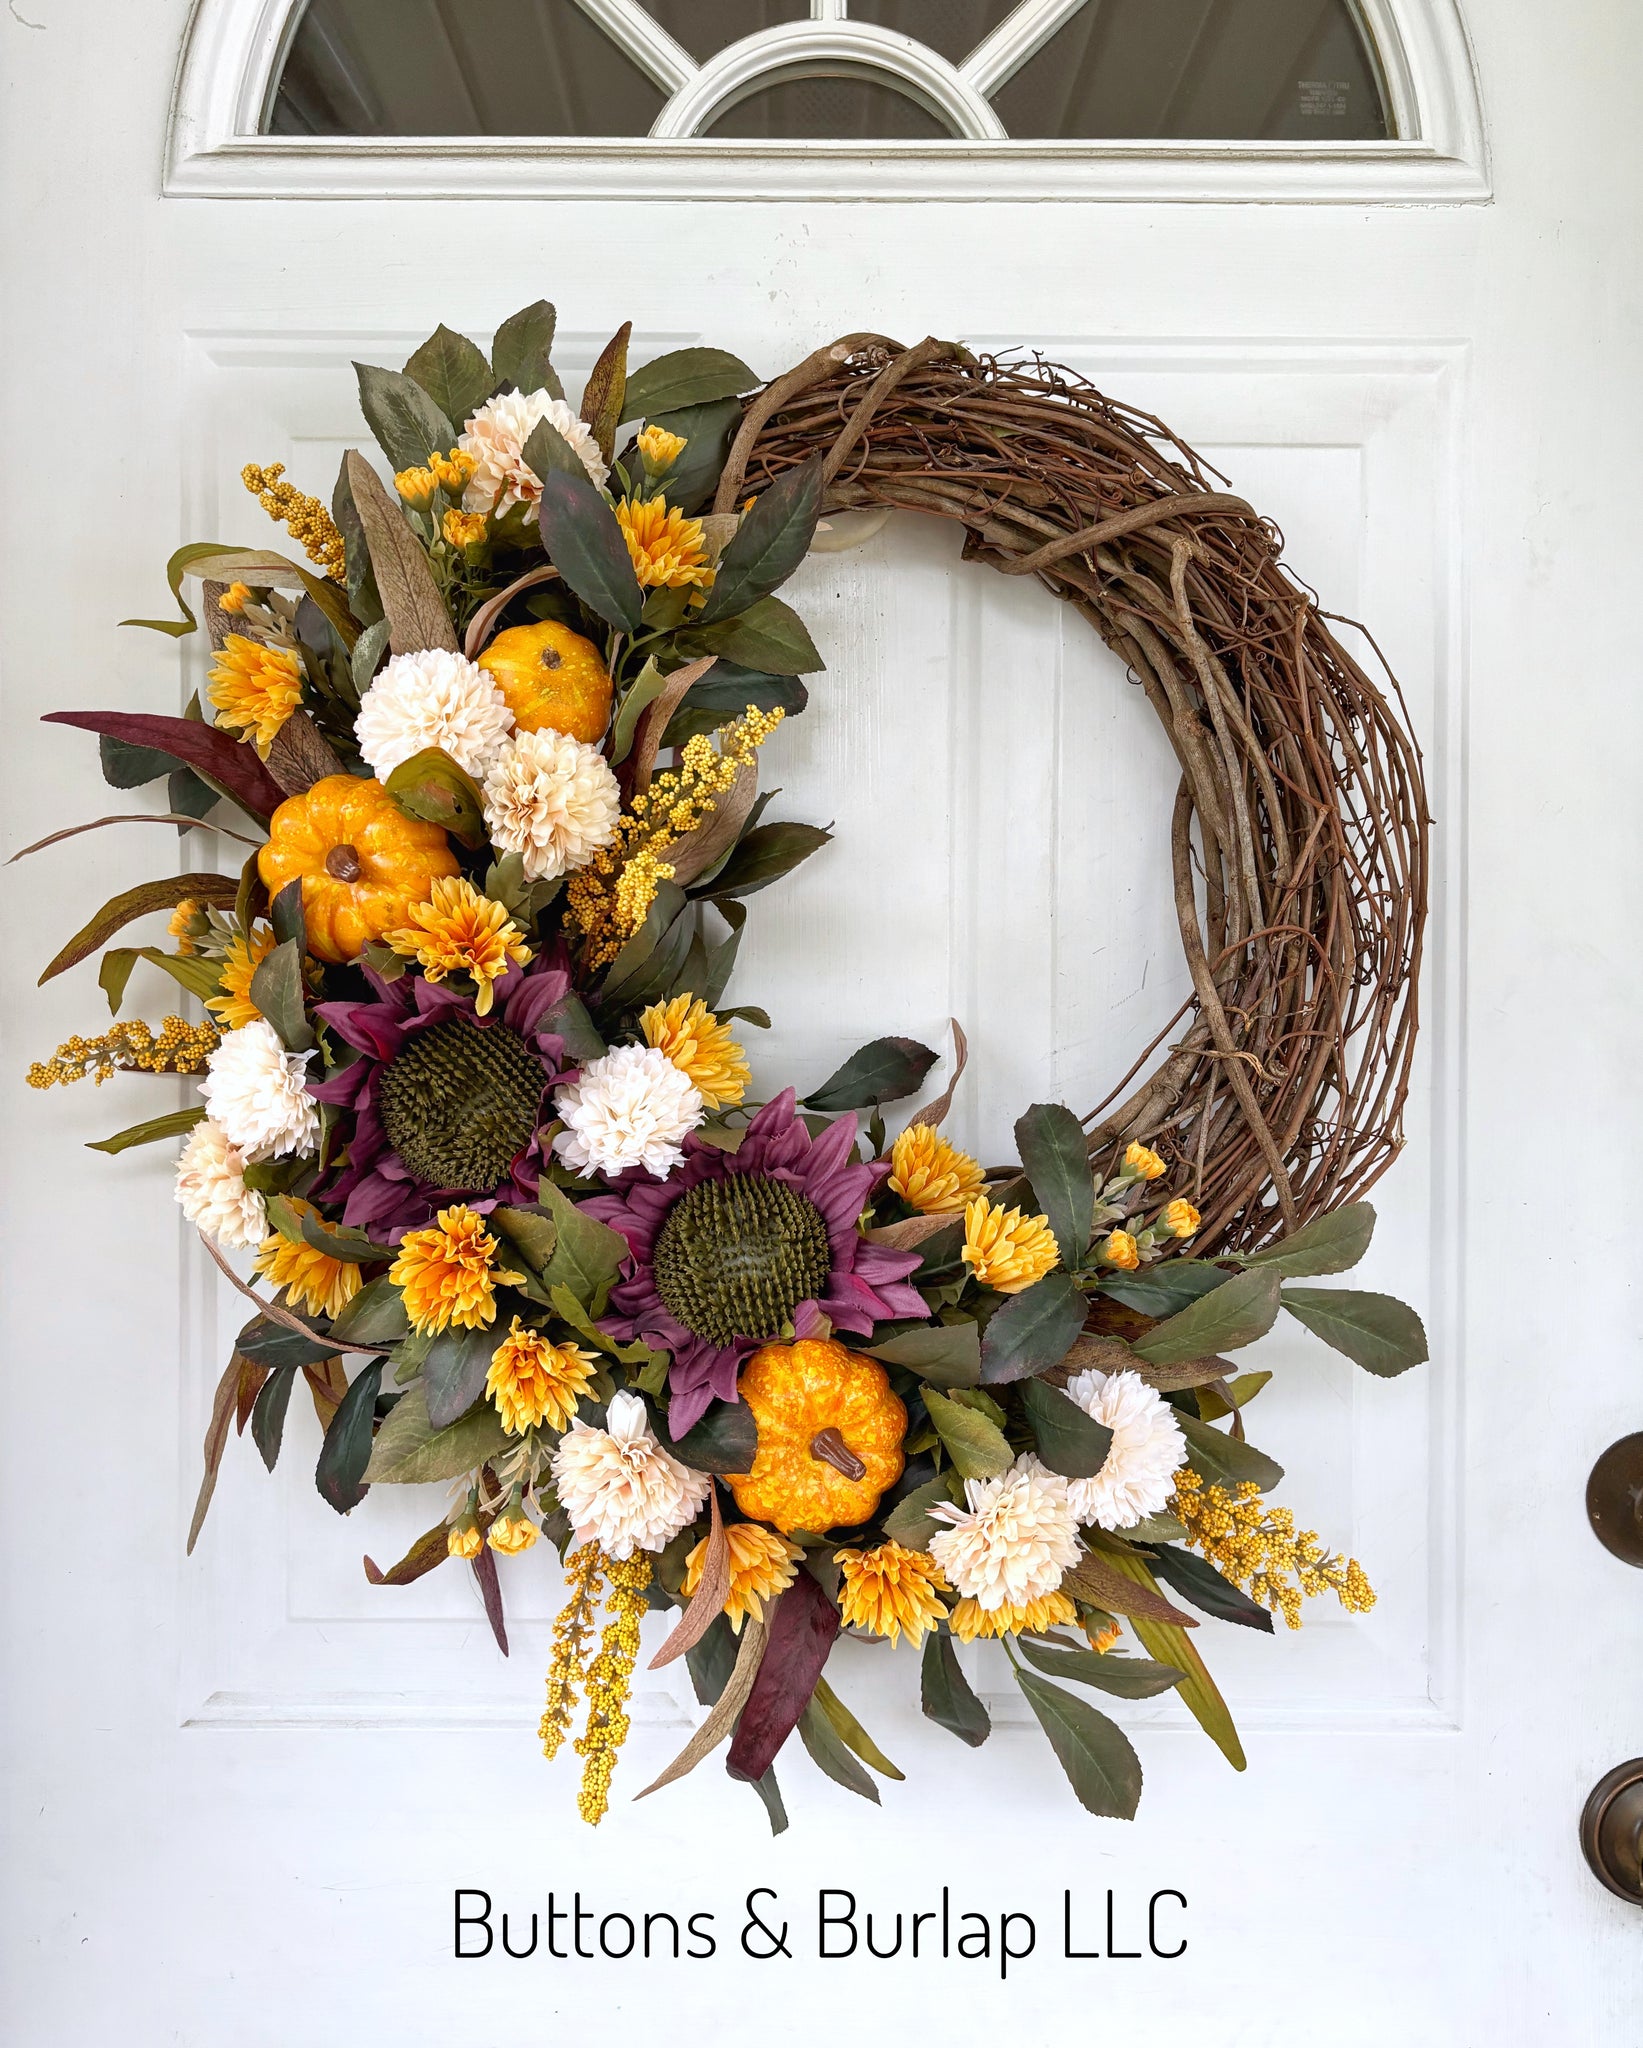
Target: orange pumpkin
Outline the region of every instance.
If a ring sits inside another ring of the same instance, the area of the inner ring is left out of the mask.
[[[552,620],[503,630],[483,651],[477,661],[499,688],[520,730],[551,728],[592,745],[602,739],[609,721],[613,698],[612,681],[598,650],[590,640]]]
[[[783,1532],[800,1529],[819,1534],[870,1519],[882,1495],[903,1473],[907,1413],[881,1365],[831,1339],[802,1339],[790,1344],[766,1344],[752,1355],[742,1373],[739,1391],[758,1424],[759,1445],[751,1473],[728,1480],[743,1515],[772,1524]]]
[[[258,871],[271,897],[300,876],[308,950],[319,959],[340,964],[356,958],[367,942],[404,925],[412,908],[428,900],[433,879],[458,874],[459,867],[442,828],[409,817],[379,782],[338,773],[283,801],[272,815],[269,841],[258,853]]]

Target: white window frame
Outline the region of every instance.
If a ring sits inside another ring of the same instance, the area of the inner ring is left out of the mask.
[[[1474,61],[1457,0],[1356,0],[1380,73],[1396,139],[1346,142],[1017,141],[1006,138],[987,99],[1073,12],[1079,0],[1026,0],[959,66],[905,36],[839,16],[838,0],[812,0],[811,18],[759,31],[698,64],[632,0],[576,0],[670,97],[651,135],[643,138],[307,137],[261,133],[305,0],[196,0],[180,58],[163,182],[167,195],[231,198],[510,197],[888,201],[1085,200],[1328,203],[1476,203],[1491,197],[1486,139]],[[886,79],[956,130],[951,141],[722,141],[699,134],[720,111],[775,78],[810,75],[845,64]]]

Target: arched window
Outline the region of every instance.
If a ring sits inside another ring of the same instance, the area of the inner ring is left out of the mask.
[[[585,197],[928,198],[1474,199],[1487,196],[1481,116],[1457,0],[199,0],[184,55],[166,189],[226,195],[317,192],[339,196],[558,193]]]
[[[1395,132],[1363,21],[1351,0],[1055,0],[1023,6],[992,0],[649,0],[310,0],[296,24],[267,120],[280,134],[712,137],[753,141],[1190,139],[1268,141],[1382,139]]]

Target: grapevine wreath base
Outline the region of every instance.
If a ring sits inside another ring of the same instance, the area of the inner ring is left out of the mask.
[[[97,1150],[183,1138],[175,1195],[225,1273],[256,1304],[216,1389],[191,1549],[235,1424],[273,1467],[299,1381],[323,1424],[317,1490],[341,1514],[374,1485],[443,1485],[446,1505],[381,1586],[467,1559],[505,1651],[501,1558],[552,1542],[566,1571],[540,1733],[549,1756],[575,1733],[585,1818],[605,1813],[646,1610],[680,1611],[652,1666],[684,1656],[707,1718],[652,1791],[717,1749],[785,1826],[773,1765],[793,1731],[825,1774],[866,1797],[895,1770],[824,1676],[837,1637],[918,1645],[923,1712],[971,1748],[990,1732],[955,1645],[993,1637],[1085,1808],[1127,1818],[1141,1792],[1136,1751],[1090,1693],[1131,1700],[1174,1689],[1235,1768],[1243,1750],[1195,1642],[1203,1617],[1266,1631],[1326,1590],[1357,1611],[1374,1601],[1363,1571],[1269,1501],[1282,1470],[1247,1440],[1243,1412],[1271,1377],[1228,1362],[1286,1312],[1375,1375],[1426,1357],[1419,1319],[1390,1297],[1309,1284],[1360,1259],[1375,1221],[1362,1197],[1400,1145],[1426,893],[1425,809],[1418,756],[1395,711],[1280,565],[1277,533],[1163,428],[1049,364],[852,334],[768,385],[726,351],[693,347],[629,370],[624,326],[570,408],[552,364],[554,309],[541,301],[502,324],[489,355],[442,326],[400,371],[359,367],[360,404],[393,479],[350,451],[328,509],[268,466],[244,480],[307,555],[199,542],[170,561],[181,619],[130,622],[190,634],[184,579],[199,578],[214,664],[182,717],[67,710],[50,718],[95,732],[112,785],[167,784],[155,821],[250,848],[240,874],[197,871],[137,884],[101,909],[46,969],[47,979],[92,956],[116,1021],[139,958],[171,975],[206,1012],[70,1040],[29,1076],[37,1086],[126,1072],[197,1076],[199,1101],[123,1129]],[[1145,688],[1181,765],[1169,850],[1193,1000],[1094,1112],[1034,1103],[1016,1122],[1019,1161],[985,1168],[941,1135],[966,1048],[939,1098],[906,1116],[938,1057],[909,1037],[875,1039],[825,1077],[756,1101],[739,1031],[770,1020],[726,999],[750,898],[826,848],[825,829],[766,817],[757,753],[824,665],[799,617],[778,595],[829,513],[906,507],[958,521],[966,555],[1038,580],[1085,614]],[[165,911],[169,944],[109,945],[131,922]]]

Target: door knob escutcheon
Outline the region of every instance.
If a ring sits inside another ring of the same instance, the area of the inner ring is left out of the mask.
[[[1581,1817],[1579,1833],[1582,1850],[1593,1873],[1608,1890],[1631,1903],[1643,1906],[1643,1758],[1636,1758],[1609,1772],[1591,1791]]]
[[[1587,1515],[1594,1533],[1612,1554],[1631,1565],[1643,1567],[1643,1431],[1618,1440],[1605,1450],[1592,1468],[1586,1491]]]

